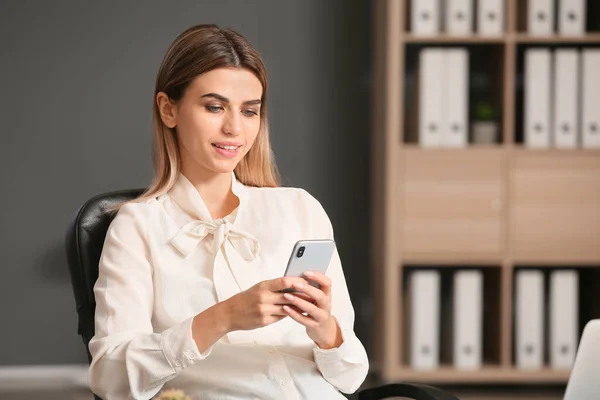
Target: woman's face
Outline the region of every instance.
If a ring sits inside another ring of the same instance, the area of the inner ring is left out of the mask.
[[[176,128],[182,160],[182,171],[186,171],[212,174],[231,173],[253,145],[260,128],[260,114],[262,91],[262,85],[256,76],[248,70],[239,68],[219,68],[200,75],[191,82],[180,101],[173,107],[165,104],[166,98],[162,101],[160,92],[157,98],[163,121],[167,126]]]

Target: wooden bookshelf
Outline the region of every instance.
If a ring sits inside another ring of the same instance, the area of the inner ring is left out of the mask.
[[[580,36],[561,36],[557,35],[547,36],[530,36],[526,34],[519,34],[515,35],[515,41],[518,43],[530,43],[553,44],[567,44],[571,43],[578,44],[596,44],[600,43],[600,33],[590,33]]]
[[[550,383],[563,382],[567,380],[569,375],[569,371],[559,371],[548,369],[544,369],[536,371],[523,371],[510,368],[502,368],[487,365],[476,371],[463,371],[457,370],[450,366],[443,366],[435,371],[418,371],[408,368],[399,368],[393,373],[397,380],[401,380],[411,382],[441,384],[467,384],[471,383],[498,384],[539,383]]]
[[[374,302],[373,357],[372,366],[384,381],[404,381],[430,383],[475,384],[566,383],[570,372],[546,368],[535,371],[521,370],[515,367],[513,343],[513,284],[515,269],[533,267],[549,270],[556,268],[574,268],[600,275],[600,149],[532,149],[525,147],[517,137],[518,115],[517,111],[518,51],[522,46],[571,44],[581,46],[600,45],[600,32],[574,37],[552,36],[531,38],[522,26],[524,8],[519,0],[505,0],[505,33],[499,36],[486,37],[476,34],[458,37],[445,34],[422,36],[412,34],[407,26],[409,0],[383,0],[374,2],[374,109],[372,144],[372,252]],[[410,117],[405,96],[407,69],[410,64],[411,46],[466,46],[473,52],[493,46],[497,54],[501,76],[499,103],[502,110],[499,122],[501,130],[499,143],[491,145],[470,145],[465,148],[423,148],[407,139],[405,119]],[[497,345],[487,359],[484,349],[484,368],[472,371],[457,370],[446,360],[442,360],[440,368],[430,371],[418,371],[411,369],[406,349],[406,332],[411,323],[404,318],[406,272],[423,267],[450,270],[454,268],[478,268],[494,277],[498,295],[494,340]],[[473,205],[471,214],[458,206],[462,200]],[[600,302],[587,315],[600,317]],[[434,236],[436,245],[430,245]]]
[[[404,39],[404,43],[433,44],[447,44],[445,43],[453,44],[458,43],[481,44],[497,43],[500,44],[504,43],[507,39],[503,36],[478,36],[474,35],[470,36],[451,36],[447,35],[425,36],[417,36],[410,34],[405,34]]]

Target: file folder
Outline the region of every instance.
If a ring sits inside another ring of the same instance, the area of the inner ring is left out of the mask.
[[[442,83],[444,86],[441,97],[444,99],[444,106],[442,110],[442,116],[441,120],[444,124],[441,141],[445,147],[466,147],[468,142],[468,132],[469,128],[468,119],[468,96],[469,92],[468,51],[462,48],[444,49],[443,73],[445,74]]]
[[[475,270],[457,271],[454,276],[453,299],[454,308],[453,312],[454,318],[453,324],[454,352],[454,364],[457,369],[467,369],[471,370],[480,368],[482,363],[482,338],[483,332],[482,328],[483,312],[483,276],[481,271]]]
[[[472,32],[473,18],[473,0],[445,0],[447,1],[445,10],[446,32],[451,35],[466,35]]]
[[[525,146],[535,148],[542,148],[549,147],[550,143],[550,118],[551,96],[550,90],[551,86],[551,55],[550,50],[546,49],[534,48],[525,51],[525,103],[524,128]]]
[[[439,0],[420,0],[411,2],[411,30],[416,35],[434,35],[440,32],[440,4]]]
[[[484,35],[499,35],[503,34],[504,20],[504,7],[503,0],[477,0],[479,1],[478,5],[477,28],[479,34]]]
[[[420,51],[419,96],[419,142],[422,147],[438,147],[442,145],[442,132],[444,124],[442,120],[444,103],[443,94],[444,50],[439,48],[426,48]]]
[[[439,365],[440,299],[440,275],[438,271],[429,270],[425,271],[415,271],[410,274],[411,296],[411,365],[414,369],[423,370],[435,369]]]
[[[516,335],[516,363],[518,368],[525,369],[540,369],[543,365],[543,360],[544,338],[543,334],[544,328],[544,278],[541,271],[531,270],[523,270],[516,273],[515,297],[516,311],[516,319],[515,323]]]
[[[558,15],[558,30],[561,35],[581,35],[585,33],[586,13],[586,0],[559,0]]]
[[[582,55],[582,90],[583,94],[582,105],[582,137],[583,147],[588,148],[600,148],[600,49],[584,49]]]
[[[579,81],[579,52],[575,49],[557,49],[554,53],[554,74],[553,78],[554,84],[553,96],[554,100],[553,123],[552,133],[555,147],[560,148],[575,148],[578,144],[579,129],[578,116],[580,108]]]
[[[541,36],[554,34],[554,0],[529,0],[528,5],[528,32],[530,35]]]
[[[578,340],[579,315],[578,300],[579,296],[578,285],[578,274],[576,270],[566,270],[564,271],[552,271],[550,278],[550,308],[549,312],[550,326],[550,363],[553,369],[563,369],[567,370],[571,368],[575,359]]]

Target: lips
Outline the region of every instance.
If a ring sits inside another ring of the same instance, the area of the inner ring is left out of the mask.
[[[219,142],[217,143],[212,143],[212,145],[215,149],[217,153],[224,157],[229,158],[236,158],[242,145],[234,142]]]
[[[212,145],[215,147],[226,150],[231,151],[235,151],[240,147],[242,146],[236,145],[225,145],[217,144],[213,143]]]
[[[224,141],[222,142],[218,142],[212,143],[212,146],[226,150],[233,151],[242,146],[241,145],[241,144],[237,142],[229,141]]]

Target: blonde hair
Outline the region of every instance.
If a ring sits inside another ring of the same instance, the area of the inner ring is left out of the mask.
[[[260,55],[244,37],[230,29],[222,29],[213,24],[207,25],[192,26],[180,34],[169,47],[161,63],[156,79],[153,97],[153,129],[154,133],[153,156],[154,179],[148,188],[132,202],[144,202],[168,192],[176,182],[181,169],[181,158],[177,135],[175,129],[168,128],[162,121],[156,100],[158,92],[165,92],[170,100],[176,102],[182,98],[188,86],[196,77],[213,69],[227,67],[244,68],[254,73],[261,83],[263,89],[261,101],[259,133],[252,147],[234,170],[236,177],[244,185],[258,187],[279,187],[278,174],[270,144],[267,111],[267,90],[268,84],[265,64]],[[124,202],[114,207],[109,211],[117,212]]]

